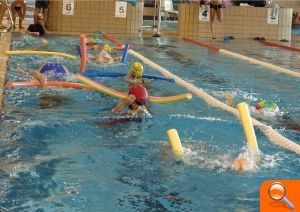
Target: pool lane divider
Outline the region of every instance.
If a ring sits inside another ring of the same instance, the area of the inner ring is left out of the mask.
[[[239,112],[240,116],[240,120],[243,127],[244,132],[247,143],[248,151],[252,157],[259,154],[259,150],[255,133],[251,118],[248,105],[244,102],[241,103],[240,103],[236,106]]]
[[[80,35],[81,50],[80,53],[80,65],[79,72],[83,72],[85,69],[87,61],[87,56],[86,43],[86,39],[85,35]]]
[[[15,51],[5,51],[5,54],[8,55],[22,55],[29,54],[38,55],[55,56],[59,56],[68,58],[73,60],[77,60],[78,59],[77,56],[71,55],[66,53],[58,52],[39,51],[25,50],[17,50]]]
[[[176,129],[171,129],[167,131],[167,134],[168,140],[171,146],[173,153],[176,157],[182,157],[184,155],[184,151],[179,137],[178,133]]]
[[[200,41],[184,37],[182,39],[189,42],[193,43],[200,46],[205,47],[215,52],[219,52],[220,50],[221,49],[214,46],[210,45]]]
[[[174,78],[176,83],[180,85],[196,95],[205,101],[213,107],[219,108],[231,113],[239,118],[238,110],[216,99],[197,87],[192,84],[187,82],[174,74],[173,74],[166,69],[151,61],[142,55],[132,50],[129,50],[129,54],[131,54],[143,61],[143,63],[148,65],[154,69],[162,73],[164,76]],[[271,127],[264,124],[256,119],[252,118],[253,125],[259,128],[262,133],[264,133],[267,138],[276,145],[294,152],[300,154],[300,145],[294,142],[283,136]]]
[[[265,62],[252,58],[239,54],[223,49],[221,49],[205,43],[192,39],[183,37],[182,39],[186,41],[191,42],[200,46],[205,47],[215,52],[217,52],[237,58],[243,60],[248,61],[252,63],[266,67],[275,71],[293,76],[298,77],[300,78],[300,72],[297,72],[293,71]]]
[[[299,48],[291,47],[275,43],[266,41],[259,41],[259,43],[263,44],[263,45],[276,47],[292,51],[300,52],[300,49]]]

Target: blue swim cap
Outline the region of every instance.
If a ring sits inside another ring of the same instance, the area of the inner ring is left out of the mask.
[[[45,75],[47,79],[57,81],[63,81],[65,78],[67,74],[67,72],[63,66],[61,64],[57,63],[48,63],[42,67],[40,71],[40,73],[44,74]]]

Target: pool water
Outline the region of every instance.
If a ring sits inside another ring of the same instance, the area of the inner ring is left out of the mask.
[[[297,155],[272,144],[260,131],[256,130],[258,143],[262,154],[258,170],[242,173],[236,173],[231,170],[232,160],[245,150],[245,141],[242,128],[238,120],[227,112],[211,107],[196,96],[190,101],[162,105],[151,103],[152,118],[111,125],[106,123],[107,119],[115,117],[107,111],[117,104],[118,100],[95,91],[55,88],[44,91],[37,87],[14,87],[5,90],[5,107],[0,129],[1,142],[0,155],[1,159],[0,170],[0,208],[12,211],[208,211],[259,211],[259,186],[266,179],[296,179],[300,177],[299,159]],[[136,51],[200,88],[221,101],[225,101],[225,92],[233,92],[236,96],[236,102],[245,101],[251,105],[263,98],[277,103],[283,112],[295,123],[300,123],[299,79],[286,75],[280,74],[259,66],[211,52],[206,49],[187,43],[178,38],[144,38],[144,40],[131,40]],[[10,57],[8,66],[7,81],[18,81],[33,80],[30,76],[18,74],[17,69],[35,70],[48,62],[60,62],[72,72],[77,72],[79,68],[78,63],[65,58],[25,55]],[[260,58],[294,70],[298,69],[300,62],[288,57],[286,51],[267,47],[261,47],[251,42],[232,41],[231,44],[219,42],[226,49]],[[49,36],[48,50],[77,54],[74,46],[79,44],[79,38],[70,36]],[[173,83],[156,80],[147,86],[149,94],[155,96],[167,96],[188,92],[183,88]],[[182,160],[177,160],[173,157],[166,136],[166,131],[173,128],[178,129],[186,154]],[[300,143],[300,133],[294,129],[287,129],[285,123],[275,120],[271,125],[291,140]],[[108,86],[126,93],[128,85],[121,79],[98,78],[97,80]],[[136,58],[129,56],[127,65],[121,66],[105,67],[103,71],[127,72]],[[24,38],[14,35],[12,49],[31,48],[30,44],[24,44]],[[160,75],[157,71],[145,66],[144,73]],[[91,66],[87,70],[103,69]]]

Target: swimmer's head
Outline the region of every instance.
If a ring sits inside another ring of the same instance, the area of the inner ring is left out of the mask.
[[[130,74],[135,78],[141,78],[143,74],[143,67],[142,63],[138,62],[137,62],[133,63],[133,64],[130,70]]]
[[[148,99],[148,94],[146,89],[141,85],[134,85],[129,88],[129,95],[131,95],[131,94],[135,96],[136,100],[135,99],[135,103],[139,106],[145,105]]]
[[[264,100],[260,101],[260,102],[256,104],[255,108],[258,110],[262,109],[266,103],[266,100]]]
[[[104,50],[108,52],[111,52],[111,47],[107,44],[106,43],[103,47]]]
[[[36,17],[37,17],[38,20],[43,20],[44,18],[42,13],[38,13]]]
[[[249,160],[245,157],[241,156],[236,158],[235,158],[233,162],[232,167],[235,171],[247,171],[249,168]]]

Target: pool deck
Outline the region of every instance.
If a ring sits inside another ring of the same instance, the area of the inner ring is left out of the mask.
[[[4,54],[5,51],[10,50],[12,34],[11,32],[6,32],[8,33],[0,33],[0,61],[1,59],[0,68],[0,107],[0,111],[2,115],[3,109],[3,102],[4,88],[6,80],[6,74],[7,68],[8,56]]]

